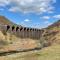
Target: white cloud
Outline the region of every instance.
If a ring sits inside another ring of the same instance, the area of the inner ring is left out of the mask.
[[[38,13],[49,12],[53,10],[53,6],[52,8],[51,3],[53,3],[53,0],[18,0],[16,1],[17,5],[17,6],[10,8],[11,11],[15,10],[13,11],[18,11],[26,13]]]
[[[12,12],[20,11],[21,10],[17,7],[13,7],[8,10]]]
[[[60,14],[56,14],[58,15],[48,16],[43,16],[39,18],[41,18],[45,20],[49,20],[51,18],[60,19]],[[47,22],[48,24],[48,21]]]
[[[54,15],[53,18],[55,18],[60,19],[60,14],[58,15]]]
[[[53,22],[46,21],[43,23],[47,26],[51,25],[52,23]]]
[[[2,1],[4,0],[0,0],[0,6],[12,5],[10,8],[9,7],[9,11],[11,11],[16,12],[14,11],[18,12],[17,11],[25,13],[39,13],[50,12],[55,8],[51,5],[57,1],[55,0],[6,0]],[[15,4],[13,5],[11,4]]]
[[[23,20],[26,22],[27,22],[31,21],[28,19]]]
[[[31,20],[27,18],[28,19],[24,19],[26,20],[20,22],[21,25],[26,27],[30,25],[32,20]]]
[[[0,6],[4,6],[9,5],[10,1],[8,0],[0,0]]]
[[[42,19],[46,20],[50,19],[50,16],[45,16],[41,17]]]

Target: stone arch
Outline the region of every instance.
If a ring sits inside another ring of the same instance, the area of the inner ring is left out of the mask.
[[[24,27],[24,31],[26,31],[26,27]]]
[[[36,28],[35,31],[37,30]]]
[[[35,30],[38,31],[38,29]]]
[[[31,37],[32,38],[34,39],[35,35],[34,28],[32,28]]]
[[[40,29],[37,30],[42,31]]]
[[[17,25],[16,29],[16,33],[18,31],[19,27]]]
[[[34,32],[34,27],[33,30]]]
[[[12,26],[12,32],[15,28],[15,26]]]
[[[29,31],[29,28],[27,28],[27,31]]]
[[[23,28],[22,26],[20,29],[20,32]]]
[[[8,26],[7,24],[7,30],[6,30],[7,32],[10,28],[9,24]]]
[[[32,28],[30,28],[30,31],[32,31]]]
[[[33,31],[34,31],[34,39],[37,39],[37,29],[35,27]]]
[[[37,39],[41,38],[40,37],[40,32],[38,28],[37,30]]]
[[[30,29],[28,27],[26,30],[27,34],[26,37],[29,38]]]

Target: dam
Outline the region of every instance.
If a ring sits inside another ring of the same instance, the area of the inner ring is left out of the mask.
[[[16,26],[12,25],[13,26],[9,25],[4,25],[0,24],[0,29],[2,29],[2,31],[7,33],[8,32],[17,36],[17,37],[24,38],[36,39],[40,39],[41,33],[42,35],[43,30],[42,30],[35,28],[24,27],[20,26]]]

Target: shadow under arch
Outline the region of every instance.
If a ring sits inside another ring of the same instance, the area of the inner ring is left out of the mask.
[[[23,28],[24,27],[20,27],[20,32]]]
[[[15,28],[15,27],[13,24],[12,29],[13,32]]]
[[[29,28],[27,28],[27,33],[29,30]]]
[[[24,27],[24,31],[26,31],[26,29],[28,28]]]
[[[7,27],[6,31],[7,31],[11,28],[10,27],[8,24]]]
[[[16,29],[16,33],[18,31],[19,27],[17,25]]]

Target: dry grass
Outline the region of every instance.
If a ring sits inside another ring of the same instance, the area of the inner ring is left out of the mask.
[[[23,53],[18,53],[6,56],[0,57],[0,60],[60,60],[60,45],[55,45],[45,48],[41,49],[43,50],[31,52]]]
[[[0,23],[6,25],[13,24],[13,23],[3,16],[0,16]]]

